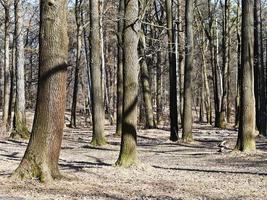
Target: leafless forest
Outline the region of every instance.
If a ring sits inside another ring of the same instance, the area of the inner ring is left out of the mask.
[[[267,22],[267,2],[262,0],[79,0],[0,0],[0,187],[0,199],[8,200],[33,199],[195,199],[203,200],[216,199],[241,199],[262,200],[267,198]]]

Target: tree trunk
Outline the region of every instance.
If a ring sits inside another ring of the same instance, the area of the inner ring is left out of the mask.
[[[119,8],[119,12],[118,31],[118,43],[117,48],[118,46],[117,65],[117,114],[116,131],[115,135],[117,136],[121,136],[122,130],[122,123],[123,103],[123,45],[123,34],[124,18],[123,20],[124,15],[124,11],[125,7],[124,2],[126,0],[120,0]]]
[[[183,129],[182,140],[185,142],[190,142],[193,140],[192,129],[192,122],[193,118],[192,113],[192,78],[193,56],[193,44],[194,46],[193,39],[194,41],[193,34],[193,0],[187,0],[186,2],[185,15],[186,30],[185,41],[185,56],[186,54],[185,61],[185,68],[184,89],[184,99],[183,120]]]
[[[138,34],[140,29],[139,14],[139,8],[138,1],[125,0],[125,15],[124,17],[125,21],[123,39],[124,56],[123,71],[124,76],[123,83],[123,114],[122,131],[122,135],[120,153],[119,157],[116,163],[118,166],[128,167],[136,163],[137,159],[137,114],[138,92],[138,79],[139,71],[138,52],[137,50],[139,38]]]
[[[82,38],[81,16],[81,10],[82,0],[76,0],[75,3],[75,10],[76,28],[76,52],[76,63],[74,75],[74,80],[73,93],[72,100],[71,119],[70,126],[71,128],[75,128],[77,127],[76,120],[77,100],[79,88],[78,86],[79,84],[79,75],[81,59]]]
[[[9,49],[10,43],[9,45],[10,36],[10,32],[9,34],[10,28],[10,8],[9,1],[7,1],[5,7],[4,6],[5,16],[5,27],[4,46],[4,90],[4,97],[3,114],[2,118],[3,122],[3,133],[6,134],[5,132],[9,129],[8,124],[9,102],[10,98],[10,85],[11,83],[10,78],[11,73],[10,75]]]
[[[140,62],[141,72],[141,78],[143,94],[144,103],[146,116],[146,123],[145,128],[150,129],[155,128],[152,100],[151,93],[150,81],[150,77],[147,64],[146,57],[146,47],[145,36],[143,32],[142,38],[140,41],[139,50],[140,48],[140,54],[142,57]]]
[[[242,38],[241,69],[242,78],[241,87],[241,96],[240,117],[240,121],[236,149],[242,151],[252,151],[256,149],[255,140],[255,108],[254,87],[254,82],[253,77],[254,73],[253,68],[254,60],[253,62],[254,56],[254,51],[253,47],[254,43],[254,39],[253,14],[254,2],[249,0],[242,0]]]
[[[91,65],[90,70],[91,68],[92,88],[92,101],[93,135],[91,144],[96,146],[100,146],[106,144],[106,140],[104,134],[104,118],[105,120],[104,102],[102,80],[102,75],[101,70],[102,72],[101,55],[101,48],[100,25],[100,12],[99,8],[100,4],[99,0],[90,1],[90,10],[91,8],[90,17],[90,55]]]
[[[24,64],[24,46],[23,15],[22,0],[16,0],[14,4],[15,12],[15,34],[16,54],[15,62],[16,70],[16,99],[14,117],[14,128],[12,136],[19,135],[19,137],[24,138],[29,138],[30,136],[27,126],[26,121],[26,115],[25,106],[26,102],[25,95],[25,85]]]
[[[168,41],[169,61],[169,71],[170,91],[170,105],[169,109],[170,115],[171,125],[170,123],[171,128],[170,139],[172,141],[177,141],[178,139],[178,125],[177,96],[177,86],[176,67],[175,48],[175,44],[173,30],[173,21],[172,4],[172,0],[166,0],[166,9],[167,25],[168,31],[167,29],[168,35]]]
[[[38,178],[40,181],[45,182],[61,177],[58,166],[59,157],[61,146],[64,123],[64,117],[66,94],[66,83],[67,71],[68,49],[67,22],[67,1],[63,0],[54,1],[48,0],[49,1],[41,0],[40,29],[39,72],[39,76],[37,102],[33,127],[30,140],[24,156],[19,166],[14,173],[13,176],[20,179],[27,179]]]

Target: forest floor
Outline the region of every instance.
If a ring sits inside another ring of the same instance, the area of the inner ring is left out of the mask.
[[[70,181],[60,180],[47,184],[42,184],[35,180],[15,182],[8,178],[18,165],[24,153],[27,142],[19,140],[5,139],[0,139],[0,199],[8,200],[23,199],[32,199],[36,200],[49,199],[167,199],[197,199],[201,200],[216,199],[241,199],[262,200],[267,198],[267,139],[263,137],[257,137],[257,152],[250,154],[244,154],[230,153],[235,143],[237,135],[235,129],[219,130],[206,125],[194,124],[194,134],[195,142],[191,144],[174,143],[169,140],[169,132],[165,130],[138,130],[138,139],[139,165],[126,169],[113,166],[119,154],[120,144],[120,138],[114,138],[113,135],[115,130],[115,126],[106,126],[106,133],[109,144],[99,148],[90,146],[91,132],[90,128],[73,129],[65,128],[61,154],[59,163],[62,173],[76,177]],[[218,145],[223,141],[228,141],[229,148],[220,153]]]

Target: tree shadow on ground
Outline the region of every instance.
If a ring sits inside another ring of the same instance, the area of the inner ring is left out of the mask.
[[[212,173],[216,173],[233,174],[241,174],[252,175],[267,176],[267,173],[265,172],[258,172],[242,171],[236,171],[224,170],[208,169],[198,169],[190,168],[174,167],[165,167],[153,165],[154,168],[158,169],[169,170],[182,171],[195,172]]]

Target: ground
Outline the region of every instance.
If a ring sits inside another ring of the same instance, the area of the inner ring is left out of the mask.
[[[18,165],[25,150],[27,142],[19,140],[5,139],[0,139],[0,199],[8,200],[23,199],[69,199],[187,199],[197,199],[201,200],[216,199],[241,199],[262,200],[267,198],[267,139],[263,137],[257,137],[257,143],[258,151],[252,154],[244,154],[230,153],[236,141],[236,131],[232,129],[226,130],[218,130],[206,125],[195,124],[194,135],[196,142],[192,144],[186,144],[169,142],[169,131],[156,129],[150,130],[138,130],[138,139],[139,165],[126,169],[113,166],[119,154],[120,138],[114,138],[115,127],[107,126],[105,130],[109,144],[100,148],[89,146],[92,133],[90,128],[76,129],[65,128],[64,136],[59,164],[62,173],[72,177],[72,181],[62,180],[47,184],[42,184],[35,180],[20,182],[14,181],[8,178]],[[222,141],[226,141],[230,149],[222,149],[221,153],[218,146]]]

